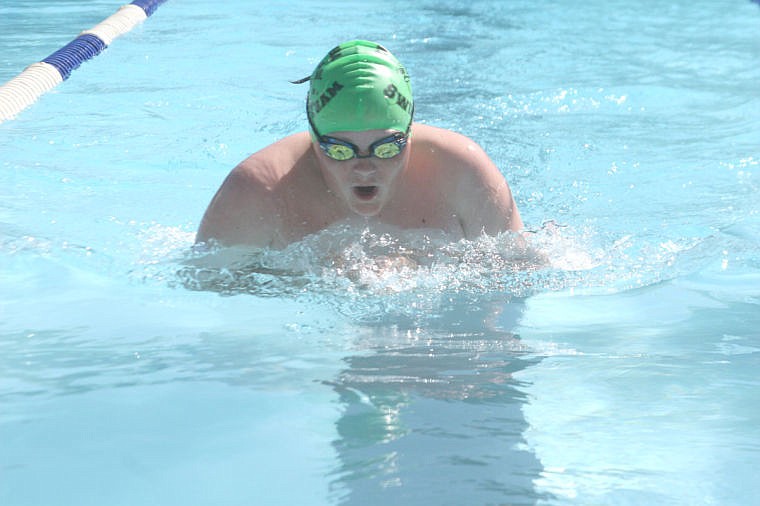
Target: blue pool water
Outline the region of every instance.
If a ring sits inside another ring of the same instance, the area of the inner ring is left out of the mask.
[[[368,10],[366,2],[209,2],[169,0],[154,15],[12,121],[0,124],[0,505],[375,505],[748,505],[760,495],[755,473],[760,461],[760,169],[760,5],[749,0],[538,2],[389,1]],[[413,81],[418,120],[460,131],[481,142],[511,183],[532,241],[552,262],[538,271],[513,269],[519,255],[509,237],[448,244],[443,238],[335,227],[280,252],[263,252],[231,265],[199,259],[191,244],[204,208],[228,171],[248,154],[287,134],[305,129],[304,87],[287,83],[308,74],[327,49],[356,36],[384,43],[407,65]],[[0,7],[0,82],[6,81],[116,11],[113,1],[5,0]],[[380,268],[380,258],[413,254],[420,266]]]

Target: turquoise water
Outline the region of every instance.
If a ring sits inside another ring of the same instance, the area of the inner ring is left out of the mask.
[[[0,124],[0,505],[132,504],[486,505],[751,504],[760,492],[755,477],[760,458],[760,241],[760,66],[760,6],[750,1],[595,2],[387,2],[369,11],[364,2],[228,2],[172,1],[13,121]],[[246,155],[285,135],[305,128],[304,88],[287,82],[304,76],[337,41],[358,36],[383,42],[408,66],[417,99],[417,120],[464,132],[482,144],[510,180],[533,244],[550,256],[551,266],[535,271],[514,270],[516,252],[509,237],[451,244],[441,238],[336,227],[280,252],[264,252],[231,267],[199,266],[191,244],[203,210],[228,171]],[[0,81],[4,82],[117,10],[111,1],[9,1],[0,6]],[[382,256],[413,255],[419,267],[380,267]]]

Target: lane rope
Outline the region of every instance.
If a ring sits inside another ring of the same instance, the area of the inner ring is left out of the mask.
[[[98,55],[118,37],[128,32],[151,16],[161,4],[168,0],[137,0],[123,6],[115,13],[95,26],[83,32],[73,40],[41,61],[31,65],[11,80],[0,86],[0,122],[14,118],[22,111],[37,101],[41,96],[54,88],[69,77],[73,71],[86,61]]]

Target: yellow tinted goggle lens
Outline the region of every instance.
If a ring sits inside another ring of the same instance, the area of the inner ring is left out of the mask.
[[[383,159],[391,158],[399,154],[401,149],[395,141],[391,141],[375,146],[373,152],[374,156]]]
[[[407,141],[407,137],[398,133],[377,141],[370,146],[371,154],[366,156],[359,155],[357,148],[352,144],[341,140],[328,137],[322,137],[319,142],[321,147],[327,156],[338,161],[346,161],[355,158],[366,158],[372,156],[382,159],[388,159],[397,156],[403,149]]]
[[[355,154],[354,150],[350,147],[338,144],[332,144],[327,147],[326,152],[327,155],[335,160],[344,161],[352,158]]]

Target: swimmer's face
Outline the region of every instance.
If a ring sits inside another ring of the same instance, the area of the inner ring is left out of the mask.
[[[329,189],[355,213],[367,217],[377,215],[391,199],[395,193],[395,187],[408,160],[410,150],[408,147],[392,158],[379,158],[375,156],[349,159],[344,161],[337,161],[327,156],[316,142],[312,144],[317,157],[323,177]],[[391,130],[370,130],[358,132],[333,132],[330,136],[356,146],[362,156],[369,154],[370,145],[395,133]]]

